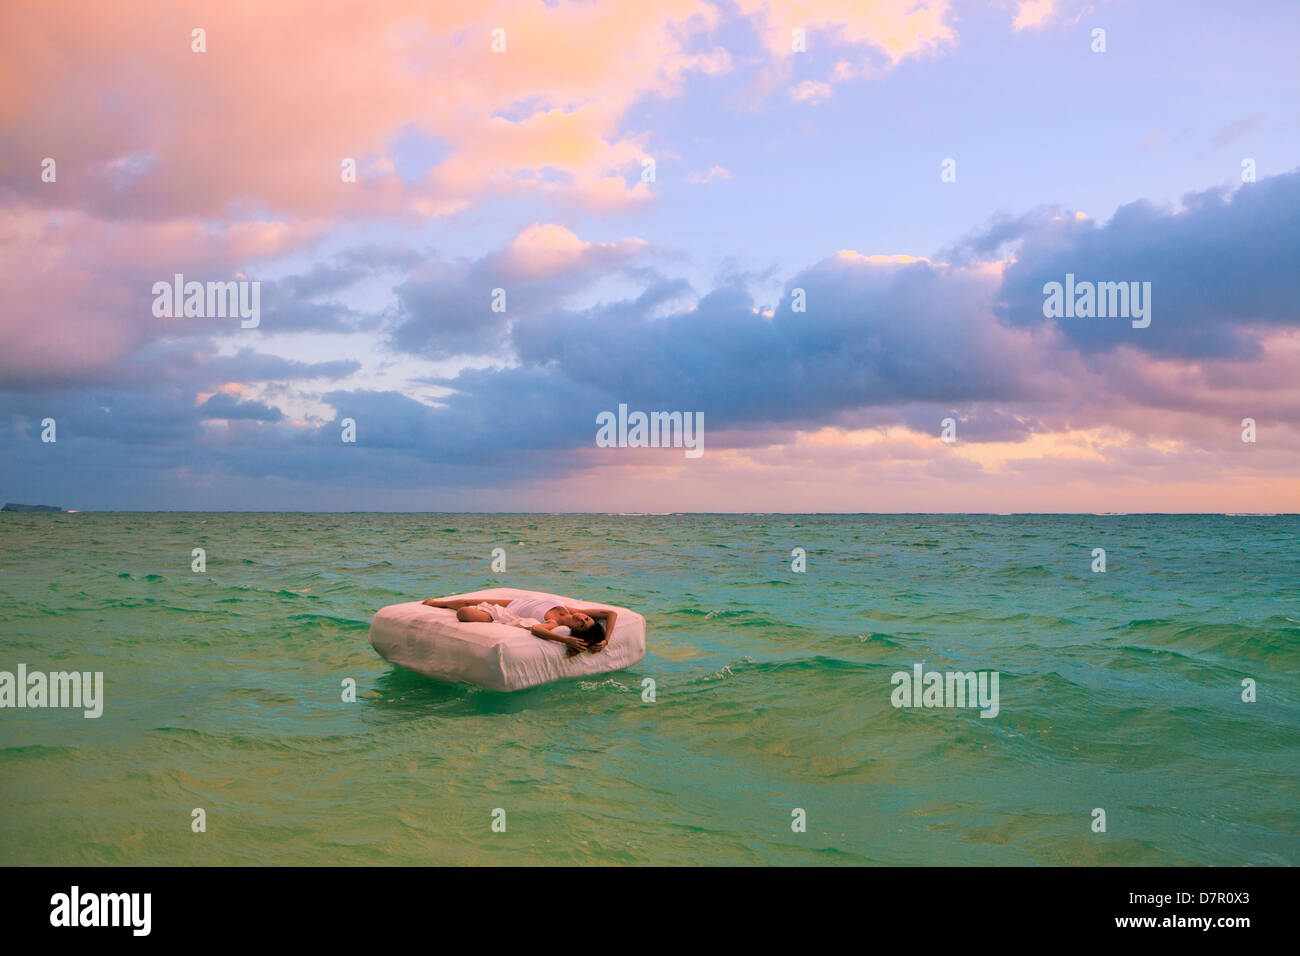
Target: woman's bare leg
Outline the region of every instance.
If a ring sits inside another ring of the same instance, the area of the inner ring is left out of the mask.
[[[457,619],[459,622],[472,623],[490,623],[492,619],[491,615],[487,612],[474,607],[463,607],[457,610]]]
[[[498,599],[482,597],[483,598],[453,599],[442,600],[438,599],[426,599],[422,603],[427,606],[456,610],[485,603],[489,603],[503,606],[509,604],[511,599]]]

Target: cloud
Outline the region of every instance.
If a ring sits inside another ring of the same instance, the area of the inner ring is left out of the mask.
[[[792,46],[792,31],[797,28],[833,34],[839,43],[860,47],[866,56],[878,51],[893,65],[906,57],[937,48],[954,41],[955,36],[947,21],[951,11],[947,0],[886,0],[865,4],[852,0],[738,0],[738,7],[748,15],[755,17],[765,46],[775,57],[795,56]]]
[[[507,326],[561,303],[565,297],[616,271],[649,251],[645,241],[633,238],[601,243],[583,241],[565,227],[553,224],[535,224],[521,231],[505,248],[474,261],[426,261],[395,289],[399,305],[397,322],[391,334],[392,345],[399,350],[434,357],[464,354],[481,355],[503,351]],[[493,310],[494,301],[504,302],[504,310]]]
[[[270,407],[257,401],[240,401],[227,393],[217,392],[199,406],[199,417],[205,419],[223,419],[228,420],[241,419],[272,422],[280,421],[284,416],[280,409]]]
[[[699,43],[720,20],[719,10],[703,0],[669,0],[651,5],[573,3],[456,5],[394,0],[359,11],[347,3],[180,3],[166,19],[141,6],[97,7],[54,0],[35,17],[21,4],[0,9],[0,32],[16,41],[0,68],[7,106],[0,116],[0,152],[12,160],[0,174],[0,196],[46,208],[74,209],[107,219],[257,216],[262,209],[283,217],[444,216],[486,196],[533,193],[575,206],[617,208],[646,199],[644,187],[625,185],[618,171],[642,152],[641,138],[620,128],[626,109],[645,96],[674,97],[690,74],[718,74],[732,68],[726,51]],[[39,182],[40,162],[49,155],[60,164],[57,189]],[[207,51],[191,51],[190,23],[206,29]],[[346,184],[339,173],[345,158],[357,161],[358,181]],[[492,29],[505,28],[505,51],[492,52]],[[251,70],[249,63],[275,63],[275,70]],[[551,168],[564,172],[560,180],[543,176]]]
[[[10,383],[0,394],[0,434],[7,456],[0,478],[46,476],[51,453],[38,447],[41,417],[59,419],[61,454],[92,457],[125,474],[147,468],[184,484],[201,471],[218,481],[309,482],[312,488],[380,483],[387,489],[515,487],[526,497],[552,481],[593,495],[566,506],[589,507],[608,493],[583,477],[594,471],[618,480],[652,482],[685,466],[662,449],[602,455],[594,448],[595,416],[624,402],[632,409],[704,412],[710,461],[686,480],[704,502],[713,500],[697,476],[707,474],[789,496],[785,474],[830,490],[837,466],[891,488],[984,488],[993,502],[1011,477],[1050,489],[1050,483],[1180,475],[1202,497],[1226,474],[1255,476],[1272,501],[1285,500],[1289,435],[1300,436],[1300,388],[1293,373],[1300,353],[1295,262],[1300,172],[1191,195],[1176,210],[1131,203],[1104,224],[1046,208],[1000,219],[954,244],[951,259],[839,251],[787,277],[776,302],[755,297],[765,275],[724,268],[704,294],[650,266],[660,252],[639,239],[593,242],[558,224],[536,222],[487,255],[467,261],[417,256],[404,247],[359,246],[276,281],[292,297],[331,297],[390,270],[410,275],[393,289],[393,349],[439,357],[475,349],[495,364],[413,376],[404,388],[375,387],[354,377],[367,372],[356,359],[290,360],[210,335],[147,335],[116,362]],[[1083,278],[1151,278],[1155,305],[1150,329],[1043,318],[1041,285],[1068,270]],[[1269,443],[1243,459],[1237,423],[1254,416]],[[949,448],[936,437],[942,417],[956,419],[960,444]],[[338,438],[344,417],[357,421],[358,443],[344,450]],[[492,287],[508,289],[506,314],[489,310]],[[613,277],[625,295],[596,298],[591,291]],[[324,413],[304,416],[292,410],[306,401]],[[314,317],[332,330],[336,316]]]
[[[1053,14],[1056,0],[1020,0],[1013,26],[1016,31],[1042,27]]]
[[[1220,130],[1211,140],[1210,151],[1220,149],[1245,136],[1262,126],[1267,119],[1267,113],[1257,112],[1232,123]]]
[[[664,316],[625,300],[579,312],[551,312],[545,322],[521,323],[511,331],[518,361],[562,381],[598,387],[600,403],[566,410],[585,422],[620,400],[637,407],[704,411],[717,429],[781,423],[805,424],[858,407],[913,401],[978,401],[1021,397],[1033,388],[1016,370],[1036,354],[1032,336],[1003,328],[989,309],[998,276],[981,269],[963,270],[905,257],[867,257],[844,251],[791,278],[782,302],[767,317],[742,286],[723,286],[704,296],[694,307]],[[472,383],[448,381],[457,391],[496,387],[480,372]],[[792,289],[803,289],[807,312],[792,312]]]
[[[754,24],[770,60],[765,86],[778,85],[789,80],[794,71],[814,68],[799,61],[817,50],[816,64],[824,61],[826,49],[835,52],[835,65],[818,76],[796,82],[789,91],[792,99],[815,103],[831,97],[834,86],[847,80],[876,74],[895,67],[906,58],[939,52],[956,43],[956,35],[949,22],[952,10],[947,0],[880,0],[867,4],[853,0],[737,0],[737,6]],[[794,30],[803,30],[808,54],[795,51]]]
[[[165,337],[207,336],[239,331],[239,320],[154,317],[152,284],[172,280],[176,272],[201,281],[227,281],[240,277],[240,268],[255,260],[303,249],[316,237],[313,225],[264,221],[221,224],[186,221],[111,223],[78,213],[57,213],[0,209],[0,243],[7,251],[0,259],[0,284],[6,289],[7,308],[0,311],[0,330],[8,346],[0,354],[0,383],[92,374],[119,361],[151,341]]]
[[[685,182],[689,184],[700,185],[716,181],[730,180],[733,176],[726,168],[715,164],[705,173],[692,172],[685,177]]]
[[[817,103],[833,97],[833,89],[831,85],[822,81],[807,80],[790,89],[790,98],[795,101]]]
[[[646,152],[646,135],[626,123],[631,107],[647,100],[677,98],[692,76],[721,76],[737,68],[733,55],[710,39],[725,22],[751,24],[761,33],[765,63],[786,63],[794,25],[821,31],[845,52],[842,67],[821,80],[832,84],[954,41],[945,0],[881,0],[871,3],[746,0],[725,9],[707,0],[663,0],[657,3],[431,4],[422,0],[389,0],[360,11],[345,2],[181,2],[163,19],[143,5],[90,6],[71,0],[50,0],[36,17],[21,3],[0,7],[0,33],[15,40],[0,67],[6,106],[0,113],[0,197],[11,203],[86,213],[102,219],[309,218],[325,223],[364,218],[422,219],[448,216],[490,197],[542,197],[561,209],[613,213],[648,202],[653,191],[627,174]],[[38,179],[43,158],[55,158],[60,173],[54,188]],[[203,24],[207,52],[193,53],[188,24]],[[356,162],[356,182],[342,180],[343,162]],[[492,30],[504,29],[504,49],[494,53]],[[249,63],[275,63],[275,70],[249,70]]]
[[[1179,209],[1161,209],[1143,201],[1125,205],[1103,226],[1085,218],[1057,215],[1018,220],[1013,229],[998,232],[999,241],[1020,240],[1015,260],[1005,268],[997,313],[1009,326],[1026,328],[1053,324],[1073,346],[1086,351],[1106,351],[1126,347],[1155,356],[1191,359],[1253,359],[1261,356],[1263,339],[1273,330],[1300,326],[1300,274],[1295,267],[1300,251],[1300,170],[1243,185],[1234,191],[1220,188],[1187,195]],[[1045,282],[1063,282],[1067,273],[1090,282],[1151,282],[1152,316],[1149,328],[1134,329],[1126,319],[1046,319],[1043,314]]]

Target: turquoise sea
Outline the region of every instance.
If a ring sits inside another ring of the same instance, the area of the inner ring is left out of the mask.
[[[553,515],[84,513],[0,515],[0,669],[103,671],[105,711],[97,721],[66,710],[0,709],[0,864],[1167,864],[1260,865],[1300,863],[1300,516]],[[369,616],[386,604],[507,584],[633,607],[648,618],[648,657],[630,671],[506,695],[436,683],[386,664],[366,643]],[[919,663],[927,670],[999,672],[1000,711],[894,708],[890,675]],[[488,568],[495,547],[506,548],[507,572]],[[792,549],[806,549],[807,572],[791,571]],[[206,573],[191,571],[192,548],[206,550]],[[1106,573],[1092,572],[1093,548],[1106,549]],[[207,832],[191,832],[193,809],[205,809]],[[358,701],[342,701],[343,679],[356,679]],[[1243,679],[1256,681],[1257,702],[1242,702]],[[1094,808],[1106,811],[1106,832],[1093,832]],[[505,810],[506,832],[493,832],[494,809]],[[792,831],[795,808],[806,813],[806,832]],[[641,697],[645,677],[656,682],[653,704]]]

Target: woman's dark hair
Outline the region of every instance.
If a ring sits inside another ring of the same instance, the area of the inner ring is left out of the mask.
[[[597,644],[604,640],[605,636],[605,629],[601,622],[594,620],[591,626],[581,631],[573,631],[574,635],[582,640],[589,646]]]

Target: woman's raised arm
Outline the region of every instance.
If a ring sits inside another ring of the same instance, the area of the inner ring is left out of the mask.
[[[573,656],[581,652],[586,646],[579,638],[554,634],[551,629],[559,625],[550,622],[546,624],[540,624],[530,628],[530,633],[539,638],[563,644],[567,647],[569,656]]]
[[[603,643],[607,643],[612,636],[617,620],[617,612],[611,609],[597,608],[576,608],[576,610],[586,614],[596,620],[603,621],[605,633],[605,639]]]

